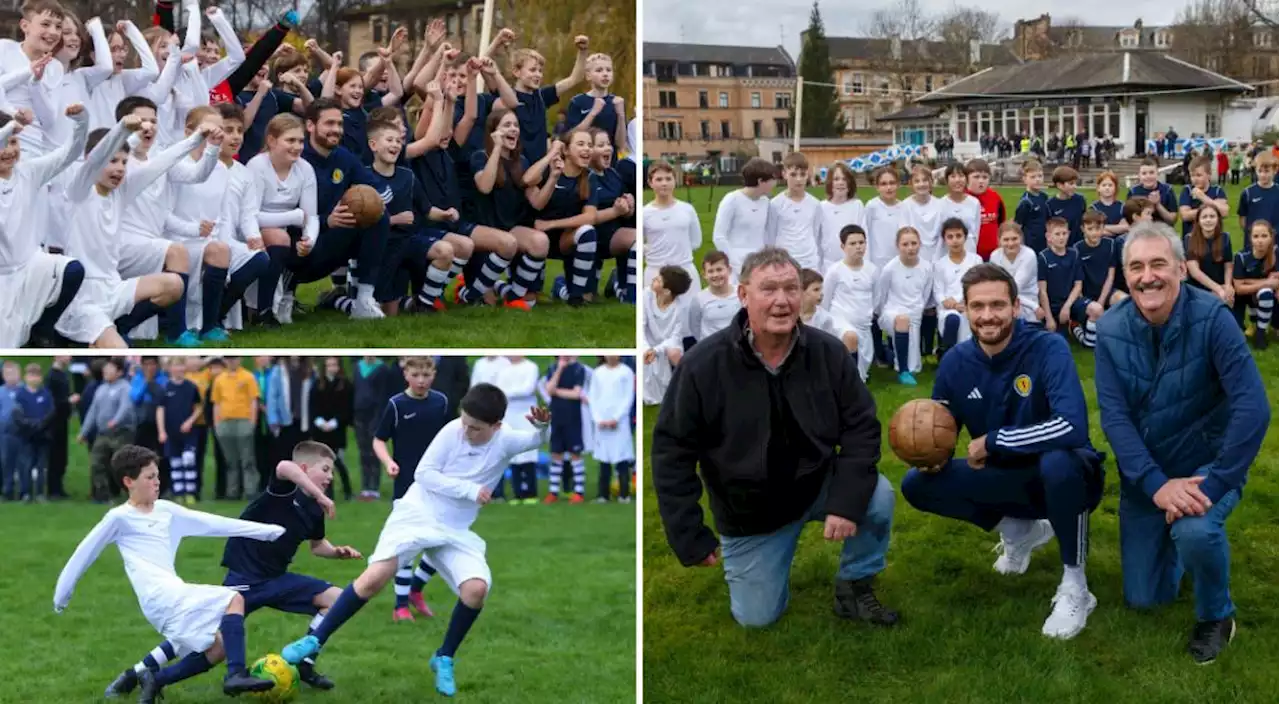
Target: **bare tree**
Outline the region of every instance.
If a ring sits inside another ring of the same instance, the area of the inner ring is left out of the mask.
[[[903,41],[929,38],[934,32],[936,25],[935,19],[928,14],[919,0],[899,0],[894,6],[876,10],[872,15],[867,34],[871,37],[889,39],[897,38]]]
[[[1245,0],[1193,0],[1180,11],[1174,24],[1174,52],[1183,59],[1227,75],[1248,75],[1251,69],[1252,37],[1253,13]]]
[[[954,5],[950,11],[939,17],[936,23],[936,33],[942,45],[946,61],[958,66],[969,66],[971,46],[975,41],[981,44],[993,43],[1004,38],[1004,32],[999,29],[1000,20],[998,14],[976,7]]]

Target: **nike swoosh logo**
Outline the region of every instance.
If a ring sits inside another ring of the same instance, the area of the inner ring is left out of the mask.
[[[416,412],[414,413],[407,414],[403,417],[407,420],[411,419],[415,417],[416,417]]]

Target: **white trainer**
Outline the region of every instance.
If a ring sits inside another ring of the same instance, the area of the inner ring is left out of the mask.
[[[370,299],[357,299],[353,304],[350,313],[350,319],[381,319],[385,317],[384,313],[374,300]]]
[[[1013,542],[1001,535],[1001,541],[993,550],[1001,554],[992,566],[998,573],[1008,575],[1019,575],[1025,573],[1029,566],[1032,553],[1052,540],[1055,535],[1049,520],[1041,519],[1033,522],[1026,535]]]
[[[1088,616],[1097,607],[1097,599],[1088,589],[1061,584],[1052,600],[1053,610],[1044,623],[1041,633],[1048,637],[1066,640],[1074,637],[1085,628]]]
[[[279,302],[276,307],[276,317],[278,322],[285,325],[293,323],[292,319],[295,297],[293,293],[285,292],[281,297]]]

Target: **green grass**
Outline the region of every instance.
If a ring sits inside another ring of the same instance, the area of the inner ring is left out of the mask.
[[[572,702],[612,704],[633,698],[635,687],[635,515],[633,507],[616,504],[569,506],[562,503],[554,506],[486,506],[473,529],[485,540],[494,582],[488,604],[458,654],[459,699],[470,702]],[[0,580],[0,638],[5,656],[0,662],[0,704],[98,701],[105,686],[125,667],[137,661],[162,639],[142,617],[116,549],[107,549],[79,583],[68,610],[59,616],[52,611],[52,593],[60,570],[81,539],[103,515],[105,508],[76,501],[52,505],[0,505],[0,535],[5,535],[5,562]],[[442,640],[454,599],[443,581],[429,583],[425,595],[438,616],[410,624],[391,624],[393,591],[389,586],[331,639],[319,667],[336,681],[337,689],[327,692],[304,691],[298,701],[345,703],[445,701],[435,693],[427,660]],[[378,503],[338,502],[336,519],[326,526],[330,540],[370,553],[391,507],[387,498]],[[309,617],[262,610],[246,621],[249,659],[257,659],[305,633]],[[219,566],[224,539],[191,538],[183,541],[177,560],[178,573],[188,582],[220,584],[226,571]],[[293,569],[344,586],[361,573],[366,561],[331,561],[312,557],[303,549],[294,561]],[[165,689],[166,703],[221,701],[222,666],[200,677]],[[74,495],[86,495],[88,483],[86,450],[72,447],[67,487]],[[232,516],[244,507],[238,502],[205,502],[198,508]],[[353,441],[346,457],[350,467],[359,467]],[[212,485],[212,462],[209,458],[205,483]],[[384,497],[390,496],[390,480],[383,478]],[[594,464],[589,463],[589,479],[594,482]]]
[[[603,298],[579,310],[550,298],[551,282],[563,273],[563,263],[549,259],[547,263],[546,285],[547,299],[528,312],[497,307],[450,305],[445,313],[426,315],[403,315],[377,320],[351,320],[337,310],[314,311],[304,316],[295,316],[293,324],[274,330],[250,329],[232,332],[230,341],[221,345],[205,344],[209,347],[296,349],[376,347],[392,348],[631,348],[635,345],[636,307]],[[299,286],[298,299],[310,305],[332,285],[326,280]],[[611,260],[606,262],[601,277],[602,283],[615,266]],[[164,346],[161,340],[141,341],[137,345],[155,347]],[[446,300],[452,302],[452,286]]]
[[[921,513],[898,498],[887,568],[879,578],[879,595],[904,618],[899,627],[885,631],[841,620],[832,614],[832,587],[840,548],[822,541],[820,525],[806,527],[791,574],[791,603],[781,622],[765,630],[747,631],[731,620],[722,569],[683,569],[667,547],[653,492],[646,487],[643,518],[644,602],[644,689],[646,702],[1023,702],[1269,702],[1277,692],[1278,510],[1277,430],[1273,421],[1240,503],[1228,521],[1232,555],[1232,597],[1238,607],[1238,638],[1214,665],[1196,668],[1184,649],[1195,619],[1189,580],[1177,602],[1152,612],[1136,612],[1123,606],[1118,537],[1118,483],[1114,458],[1107,459],[1107,492],[1091,523],[1090,587],[1100,602],[1083,633],[1070,642],[1051,641],[1039,633],[1061,573],[1053,546],[1036,555],[1026,575],[1006,578],[992,572],[994,537],[966,524]],[[874,368],[869,381],[883,425],[904,401],[929,396],[935,366],[927,363],[917,388],[900,387],[889,370]],[[1090,433],[1095,446],[1108,451],[1097,411],[1091,354],[1077,348],[1075,354],[1090,411]],[[1255,353],[1273,408],[1277,402],[1277,355],[1274,348]],[[892,454],[885,439],[880,469],[896,488],[907,468]],[[694,190],[694,201],[708,228],[715,213],[704,192]],[[645,409],[646,448],[658,409]],[[1016,202],[1018,189],[1001,189],[1009,206]],[[1234,206],[1239,189],[1228,190]]]

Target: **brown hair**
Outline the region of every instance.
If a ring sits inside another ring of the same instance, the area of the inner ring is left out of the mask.
[[[25,369],[25,373],[29,375],[34,374],[43,375],[43,370],[39,363],[33,363],[28,364]]]
[[[377,120],[371,119],[366,122],[366,136],[370,139],[374,138],[375,134],[387,131],[397,132],[403,135],[403,130],[393,121],[382,119]]]
[[[796,151],[787,155],[783,160],[782,165],[784,169],[797,168],[809,170],[809,162],[803,153]]]
[[[1158,160],[1154,157],[1149,156],[1142,159],[1140,163],[1140,167],[1148,167],[1159,168],[1159,164]]]
[[[1036,159],[1028,159],[1022,163],[1021,170],[1024,176],[1031,173],[1042,172],[1043,168],[1040,162]]]
[[[1100,211],[1093,209],[1087,209],[1082,218],[1082,226],[1096,225],[1101,226],[1105,226],[1107,218],[1105,214]]]
[[[1213,162],[1211,157],[1202,155],[1195,158],[1188,164],[1188,175],[1197,170],[1204,170],[1208,173],[1213,173]]]
[[[76,33],[80,40],[80,52],[70,60],[68,68],[72,69],[81,67],[90,63],[90,56],[93,49],[92,40],[79,17],[70,11],[64,9],[62,18],[63,22],[69,19],[74,24]],[[63,50],[64,42],[60,39],[53,51],[54,55]]]
[[[1255,168],[1269,167],[1274,170],[1277,166],[1277,157],[1269,150],[1264,150],[1255,157],[1253,163]]]
[[[984,159],[973,159],[966,164],[966,168],[969,174],[980,173],[986,174],[989,176],[991,173],[990,165]]]
[[[1150,209],[1154,210],[1154,206],[1147,199],[1143,198],[1131,197],[1124,202],[1122,213],[1123,213],[1123,218],[1127,223],[1132,224],[1135,220],[1136,216],[1140,215],[1145,210]]]
[[[998,238],[1007,232],[1013,232],[1023,239],[1023,231],[1021,225],[1014,221],[1010,220],[1001,224],[998,230]]]
[[[882,177],[887,174],[893,177],[895,182],[900,183],[899,175],[895,167],[891,166],[882,166],[873,171],[871,178],[874,185],[878,186]]]
[[[206,118],[214,116],[220,116],[219,111],[213,107],[206,105],[202,105],[191,109],[188,113],[185,122],[185,129],[194,131]]]
[[[291,113],[279,113],[272,118],[268,123],[266,129],[266,138],[263,143],[263,151],[267,150],[270,138],[278,138],[287,132],[295,129],[303,131],[305,136],[305,124],[301,118]]]
[[[436,372],[436,365],[433,358],[425,356],[413,356],[405,359],[401,366],[406,370],[419,370],[424,371],[429,374]]]
[[[496,178],[495,185],[498,189],[505,187],[508,174],[518,186],[523,181],[525,170],[521,158],[523,150],[521,141],[518,135],[515,146],[511,153],[501,159]],[[490,154],[498,146],[493,142],[492,135],[497,129],[499,123],[510,110],[503,108],[491,112],[485,122],[485,135],[484,150],[486,154]]]
[[[1063,165],[1055,168],[1052,174],[1052,181],[1054,185],[1058,185],[1069,182],[1078,181],[1079,176],[1077,171],[1072,167]]]
[[[110,462],[111,468],[118,481],[122,482],[124,478],[137,479],[144,468],[157,462],[158,458],[156,453],[144,447],[127,443],[113,454]]]
[[[1266,248],[1267,253],[1264,262],[1264,273],[1272,271],[1276,266],[1276,233],[1268,220],[1260,219],[1255,221],[1250,225],[1245,245],[1251,249],[1251,240],[1253,230],[1261,226],[1265,229],[1268,235],[1271,239],[1271,245]]]
[[[281,54],[271,61],[270,68],[270,73],[276,77],[299,66],[309,66],[309,59],[303,53],[295,51]]]
[[[839,236],[841,247],[845,246],[849,238],[855,235],[861,235],[866,243],[867,237],[864,227],[854,224],[850,224],[843,227],[840,232]]]
[[[856,178],[854,173],[847,163],[841,161],[833,164],[830,168],[824,186],[826,195],[829,200],[833,196],[832,181],[837,174],[841,175],[846,181],[848,185],[849,197],[852,199],[856,198]]]
[[[589,163],[588,166],[584,167],[577,178],[577,186],[578,196],[580,200],[585,201],[589,198],[591,191],[589,180],[591,173]],[[576,134],[582,133],[588,136],[589,143],[593,143],[590,128],[579,126],[572,129],[564,135],[563,140],[565,147],[565,153],[568,153],[568,148]]]
[[[1046,232],[1052,228],[1059,228],[1069,229],[1069,224],[1065,218],[1059,217],[1051,217],[1046,222]]]
[[[1109,170],[1101,173],[1096,179],[1095,186],[1105,180],[1110,180],[1117,189],[1119,188],[1119,183],[1117,175]]]
[[[30,19],[31,16],[44,13],[48,13],[57,19],[61,19],[65,13],[63,6],[55,0],[27,0],[22,4],[21,11],[24,19]]]
[[[754,187],[759,185],[763,181],[777,178],[777,170],[774,164],[762,158],[755,157],[748,160],[744,166],[742,172],[745,187]]]
[[[822,274],[812,269],[805,268],[800,271],[800,281],[802,290],[807,289],[812,285],[816,283],[821,284],[824,280]]]
[[[899,245],[904,234],[912,234],[916,235],[918,241],[921,238],[918,230],[911,226],[903,226],[898,229],[895,235],[895,246]]]
[[[933,176],[932,171],[929,167],[919,164],[912,167],[910,171],[910,177],[913,181],[917,175],[923,175],[929,180],[931,187],[933,184]]]
[[[702,267],[704,271],[707,266],[718,263],[723,263],[727,266],[730,266],[728,255],[724,252],[717,250],[711,250],[704,255],[702,261]]]
[[[663,267],[659,271],[659,278],[661,279],[663,287],[672,293],[675,298],[682,295],[688,291],[692,284],[692,280],[688,272],[679,266],[668,265]]]
[[[650,163],[648,177],[650,180],[656,173],[665,172],[672,174],[673,178],[677,177],[677,172],[675,167],[668,162],[661,160]]]
[[[332,461],[337,458],[334,452],[327,444],[312,440],[305,440],[296,444],[292,451],[292,456],[293,461],[306,464],[310,464],[318,460],[327,460]]]
[[[231,121],[239,122],[243,126],[245,121],[245,117],[243,108],[235,102],[224,102],[216,105],[216,110],[222,118],[224,122]]]
[[[1223,219],[1219,212],[1219,222],[1215,234],[1215,240],[1212,244],[1200,225],[1199,215],[1206,209],[1212,209],[1217,212],[1216,208],[1212,205],[1204,205],[1196,210],[1191,231],[1187,239],[1186,254],[1189,259],[1199,260],[1211,251],[1213,261],[1220,264],[1225,260],[1221,245],[1216,240],[1225,236],[1223,229]]]
[[[528,48],[521,48],[512,53],[510,59],[510,65],[513,72],[520,69],[526,61],[535,61],[545,67],[546,61],[545,57],[534,49]]]
[[[988,262],[984,262],[971,268],[963,275],[961,280],[963,297],[967,299],[970,288],[978,284],[992,282],[1000,282],[1005,284],[1009,293],[1009,300],[1014,303],[1017,299],[1017,285],[1012,275],[1000,266]]]
[[[368,111],[367,121],[372,122],[378,121],[381,122],[394,122],[401,119],[401,114],[398,108],[381,106]]]

